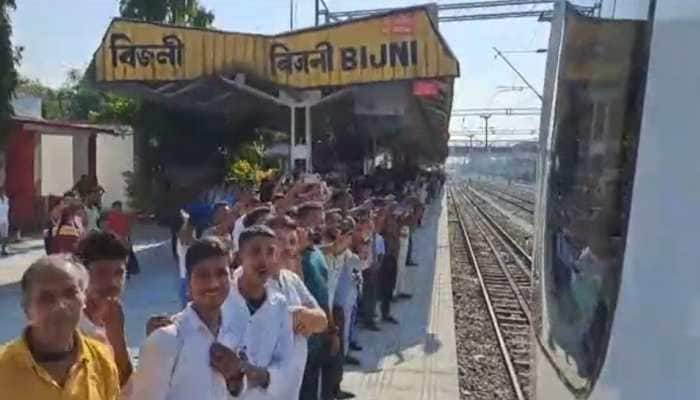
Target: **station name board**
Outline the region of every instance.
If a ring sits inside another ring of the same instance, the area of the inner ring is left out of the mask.
[[[96,77],[99,82],[139,81],[171,81],[196,79],[207,75],[245,73],[282,85],[300,88],[307,88],[398,80],[458,76],[458,64],[437,32],[423,9],[417,9],[412,12],[367,19],[273,36],[234,33],[179,27],[118,19],[113,21],[95,57]]]

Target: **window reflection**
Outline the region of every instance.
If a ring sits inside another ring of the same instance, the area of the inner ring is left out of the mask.
[[[547,357],[571,389],[583,395],[590,392],[604,362],[616,305],[623,263],[625,239],[641,114],[646,44],[644,22],[604,20],[584,17],[567,10],[561,42],[561,52],[554,52],[558,75],[553,90],[555,97],[551,110],[552,128],[548,134],[549,151],[542,170],[544,175],[540,190],[541,208],[538,214],[538,244],[535,256],[536,265],[542,265],[541,276],[537,275],[535,281],[540,296],[535,328]]]

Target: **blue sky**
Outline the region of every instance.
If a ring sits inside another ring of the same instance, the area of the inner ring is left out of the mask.
[[[84,68],[89,62],[111,18],[118,15],[118,0],[20,0],[13,15],[14,43],[25,47],[20,71],[24,76],[35,78],[52,87],[60,87],[69,68]],[[499,86],[522,86],[521,82],[502,60],[494,58],[492,46],[505,50],[546,48],[550,24],[537,22],[536,18],[503,20],[442,23],[440,29],[460,62],[462,75],[455,85],[455,108],[474,107],[539,107],[539,101],[535,95],[527,91],[507,92],[499,91]],[[219,29],[263,33],[275,33],[289,29],[289,0],[200,0],[204,5],[213,10],[216,16],[214,26]],[[544,75],[545,54],[513,54],[508,56],[528,80],[541,91]],[[325,0],[333,11],[387,7],[399,7],[417,4],[422,2],[407,0]],[[295,28],[313,25],[313,0],[295,0]],[[536,128],[539,123],[538,118],[519,118],[493,117],[489,124],[497,128]],[[452,130],[459,130],[464,124],[469,130],[483,126],[479,117],[465,119],[452,119]],[[457,0],[443,1],[438,3],[453,3]],[[528,10],[530,6],[522,6],[520,10]],[[591,0],[580,0],[580,4]]]

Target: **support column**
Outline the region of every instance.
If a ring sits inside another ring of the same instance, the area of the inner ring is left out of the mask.
[[[305,145],[307,150],[306,165],[306,172],[311,173],[313,169],[312,166],[312,147],[312,129],[311,110],[311,106],[307,105],[305,108],[305,134],[306,140]]]
[[[294,156],[295,154],[294,149],[296,141],[295,137],[296,123],[295,111],[295,107],[291,106],[290,109],[290,135],[289,158],[289,173],[294,173]]]

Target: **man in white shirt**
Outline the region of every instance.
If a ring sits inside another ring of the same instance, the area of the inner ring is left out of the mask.
[[[385,241],[383,237],[380,233],[384,228],[384,213],[382,209],[378,208],[372,219],[370,238],[369,255],[368,261],[362,272],[363,276],[362,303],[362,320],[366,329],[373,331],[378,331],[380,330],[375,321],[378,292],[378,277],[379,269],[383,262],[383,258],[386,253]]]
[[[249,212],[260,204],[259,200],[255,197],[249,194],[243,194],[236,204],[235,202],[232,211],[238,215],[238,217],[235,222],[232,232],[233,244],[233,252],[239,252],[239,239],[242,232],[245,229],[244,220],[248,212]]]
[[[195,240],[195,228],[191,221],[189,214],[182,210],[180,210],[179,223],[179,228],[175,237],[176,245],[176,250],[180,282],[178,293],[178,295],[182,308],[185,308],[188,302],[187,289],[186,254],[189,247]]]
[[[354,394],[340,390],[343,373],[343,365],[348,343],[343,341],[346,331],[349,335],[351,319],[351,314],[345,311],[351,310],[356,298],[356,292],[353,296],[354,284],[352,273],[353,267],[349,261],[354,256],[350,249],[352,242],[352,237],[355,227],[355,222],[350,216],[340,221],[335,228],[332,224],[327,227],[327,240],[333,240],[332,244],[326,248],[326,259],[328,267],[328,279],[329,309],[333,309],[333,317],[339,328],[338,334],[341,345],[341,349],[337,357],[333,357],[332,363],[335,377],[334,392],[336,399],[355,398]]]
[[[299,393],[302,382],[308,354],[307,338],[312,334],[316,334],[325,331],[328,321],[325,313],[308,290],[299,276],[294,272],[299,270],[301,261],[299,257],[299,243],[297,235],[297,225],[289,216],[277,216],[266,219],[265,224],[275,232],[280,250],[278,262],[274,263],[272,276],[268,283],[270,287],[285,296],[290,312],[293,316],[294,342],[293,370],[295,385],[295,393]]]
[[[237,342],[236,329],[243,321],[230,321],[230,314],[222,313],[222,305],[229,294],[230,282],[227,250],[217,238],[207,238],[194,242],[187,252],[186,261],[188,289],[192,300],[182,312],[175,315],[170,325],[158,329],[148,336],[141,348],[138,368],[133,377],[132,400],[188,400],[195,399],[224,400],[241,394],[245,389],[243,363],[231,350]]]
[[[133,369],[129,355],[124,323],[125,319],[121,301],[125,280],[127,259],[129,255],[129,247],[114,234],[102,231],[92,231],[79,242],[77,254],[89,272],[89,282],[87,290],[86,305],[83,311],[79,325],[81,332],[87,336],[107,344],[112,348],[114,359],[118,369],[122,388],[122,394],[128,394],[127,385]]]
[[[7,250],[7,246],[9,238],[9,214],[10,204],[9,199],[6,194],[4,187],[0,187],[0,238],[1,250],[0,255],[4,256],[8,256]]]
[[[239,239],[241,268],[231,281],[231,290],[222,308],[223,315],[231,321],[235,321],[230,327],[233,334],[233,343],[217,355],[223,365],[236,365],[237,356],[244,360],[241,371],[245,376],[245,384],[239,398],[247,400],[295,399],[298,392],[297,374],[294,363],[294,335],[291,315],[285,297],[266,283],[275,269],[274,265],[278,258],[277,238],[274,232],[266,226],[257,225],[244,229]]]

